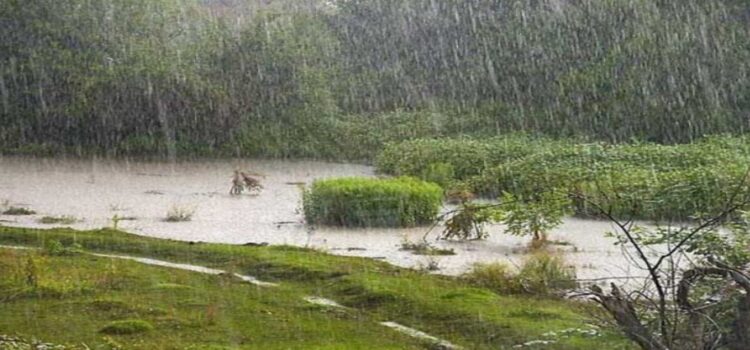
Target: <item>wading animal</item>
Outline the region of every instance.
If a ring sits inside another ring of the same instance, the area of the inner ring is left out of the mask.
[[[249,191],[255,190],[259,192],[263,188],[259,180],[239,170],[235,170],[232,180],[232,186],[230,190],[230,195],[239,195],[246,189]]]
[[[240,172],[240,174],[244,182],[245,188],[250,191],[255,190],[259,191],[264,188],[263,187],[258,179],[255,178],[244,173],[245,172]]]

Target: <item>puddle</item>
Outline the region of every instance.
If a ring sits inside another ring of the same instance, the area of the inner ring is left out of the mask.
[[[427,235],[427,240],[437,248],[452,249],[456,255],[440,256],[420,256],[399,249],[404,240],[420,241],[429,228],[389,229],[348,229],[321,227],[312,230],[304,225],[299,184],[310,184],[316,179],[346,176],[375,176],[372,166],[306,161],[258,160],[220,160],[167,163],[119,160],[42,159],[19,157],[0,157],[0,202],[15,205],[22,203],[39,214],[21,217],[0,216],[4,225],[47,228],[56,226],[37,223],[41,216],[72,216],[82,220],[68,226],[78,229],[93,229],[113,226],[113,217],[119,229],[146,236],[186,241],[254,245],[281,244],[319,248],[335,254],[381,259],[403,267],[427,266],[434,262],[440,269],[436,273],[454,275],[462,273],[478,262],[504,261],[513,265],[521,265],[529,238],[505,235],[501,225],[489,226],[490,238],[482,241],[458,242],[435,241],[441,228],[437,227]],[[570,246],[552,246],[564,252],[566,260],[576,267],[579,278],[592,280],[604,277],[646,276],[643,272],[627,260],[612,239],[604,236],[604,232],[613,231],[615,227],[607,222],[569,218],[549,235],[551,240],[569,242]],[[234,168],[266,175],[261,181],[264,188],[259,194],[229,195]],[[190,221],[173,223],[163,221],[167,213],[174,206],[196,209]]]

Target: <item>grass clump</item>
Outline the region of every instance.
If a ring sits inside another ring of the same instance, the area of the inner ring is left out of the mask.
[[[113,321],[103,327],[100,331],[101,333],[113,335],[122,335],[135,334],[147,332],[152,330],[155,328],[148,322],[143,320],[135,319],[125,320]]]
[[[551,296],[560,291],[576,288],[577,284],[574,269],[566,265],[562,257],[544,252],[538,252],[528,257],[517,272],[511,267],[504,263],[476,264],[471,271],[464,274],[463,278],[472,284],[493,290],[502,294],[528,294],[540,296]]]
[[[526,293],[537,295],[551,295],[560,290],[572,289],[577,286],[576,280],[575,271],[572,267],[567,266],[562,256],[550,254],[545,252],[537,252],[529,257],[521,267],[516,277]]]
[[[521,285],[515,275],[515,271],[512,267],[504,263],[497,262],[493,263],[476,263],[471,270],[463,275],[463,278],[472,284],[495,291],[502,294],[507,294],[518,293],[522,291]]]
[[[69,256],[79,254],[83,251],[82,247],[77,243],[73,243],[69,246],[65,246],[58,240],[48,240],[44,242],[43,252],[47,255],[56,256]]]
[[[65,216],[44,216],[38,220],[39,223],[44,224],[61,224],[68,225],[73,224],[77,222],[76,218],[72,216],[68,216],[64,215]]]
[[[407,177],[388,179],[376,179],[353,177],[315,181],[303,195],[303,202],[305,217],[308,223],[353,227],[408,227],[430,223],[436,216],[442,203],[442,190],[438,185]]]
[[[7,215],[15,215],[19,216],[24,215],[32,215],[36,214],[36,212],[30,209],[23,207],[18,207],[10,206],[9,208],[2,212],[2,214]]]
[[[170,222],[186,222],[191,220],[195,212],[194,208],[185,207],[183,206],[173,205],[171,209],[167,213],[166,217],[163,221]],[[123,220],[123,218],[118,218],[119,220]]]
[[[416,242],[405,241],[401,243],[401,250],[410,251],[417,255],[429,255],[433,256],[442,255],[455,255],[455,251],[452,249],[448,249],[435,247],[424,241]]]

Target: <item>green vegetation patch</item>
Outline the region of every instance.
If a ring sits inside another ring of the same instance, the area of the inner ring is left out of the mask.
[[[150,331],[154,329],[153,325],[146,321],[142,320],[134,319],[126,320],[115,321],[111,322],[103,327],[100,331],[101,333],[122,335],[142,333]]]
[[[533,201],[544,193],[554,191],[570,194],[571,208],[577,215],[592,215],[598,212],[593,203],[611,211],[613,215],[657,220],[664,219],[687,220],[701,213],[710,213],[721,209],[732,196],[750,164],[750,148],[747,138],[721,136],[705,138],[690,144],[664,145],[645,143],[617,144],[554,141],[542,138],[536,139],[525,136],[509,136],[481,140],[471,139],[443,139],[415,140],[391,144],[379,155],[376,164],[381,173],[420,177],[426,179],[436,176],[432,170],[450,167],[454,170],[453,178],[445,182],[451,183],[450,192],[468,190],[486,197],[496,198],[508,193],[525,201]]]
[[[507,294],[529,294],[542,296],[551,295],[557,292],[576,288],[575,274],[574,270],[568,267],[561,256],[551,254],[543,252],[538,252],[528,257],[517,271],[508,265],[503,263],[476,264],[471,271],[464,274],[463,279],[472,284]]]
[[[442,202],[442,189],[437,185],[407,177],[391,179],[375,179],[353,177],[315,181],[309,190],[304,193],[303,198],[305,216],[308,223],[353,227],[408,227],[432,222],[438,212]]]

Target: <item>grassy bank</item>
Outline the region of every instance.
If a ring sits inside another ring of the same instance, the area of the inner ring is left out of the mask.
[[[249,247],[214,244],[192,244],[141,237],[111,230],[79,231],[64,229],[43,230],[0,227],[0,244],[44,247],[54,240],[67,247],[76,244],[86,251],[152,257],[175,262],[185,262],[232,271],[279,283],[279,287],[260,288],[227,278],[140,265],[136,263],[82,255],[41,255],[26,251],[0,250],[0,301],[3,315],[0,319],[0,333],[32,337],[55,343],[99,345],[106,349],[106,342],[117,342],[128,348],[188,348],[205,349],[228,348],[257,348],[386,349],[429,348],[429,344],[403,336],[377,324],[382,321],[395,321],[472,349],[501,349],[544,337],[543,333],[574,328],[587,329],[586,316],[590,310],[580,304],[556,300],[497,295],[485,289],[471,287],[454,278],[436,276],[399,268],[368,259],[340,257],[304,249],[287,247]],[[619,336],[604,334],[592,337],[573,332],[570,337],[560,337],[549,349],[570,349],[629,348]],[[135,335],[108,334],[100,332],[113,321],[142,320],[154,329]],[[330,298],[350,308],[346,311],[334,310],[306,303],[301,299],[308,294]],[[27,284],[29,254],[33,256],[36,273],[36,288]]]

